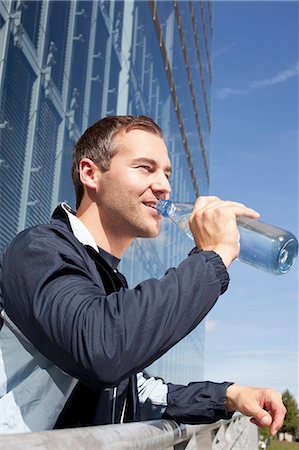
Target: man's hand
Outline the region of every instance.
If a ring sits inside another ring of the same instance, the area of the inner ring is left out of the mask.
[[[256,211],[240,203],[222,200],[217,197],[199,197],[195,203],[189,222],[191,231],[198,249],[218,252],[227,268],[239,254],[240,249],[239,240],[239,234],[236,223],[236,218],[240,216],[246,216],[253,219],[257,219],[259,215]]]
[[[266,388],[258,388],[236,385],[238,384],[234,384],[229,386],[226,392],[226,402],[225,406],[227,412],[238,411],[247,416],[252,416],[251,422],[258,426],[270,428],[270,431],[273,437],[282,426],[286,412],[286,409],[282,401],[282,397],[280,393],[272,389]]]

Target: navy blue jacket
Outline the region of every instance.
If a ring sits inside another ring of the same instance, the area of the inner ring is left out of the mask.
[[[128,288],[122,275],[117,272],[115,258],[105,252],[96,255],[94,251],[84,247],[73,235],[69,221],[62,208],[58,206],[53,215],[51,224],[34,227],[19,234],[8,247],[3,264],[2,284],[4,309],[11,320],[27,338],[42,354],[65,372],[78,379],[81,385],[91,393],[90,399],[97,396],[98,400],[94,406],[95,415],[79,418],[78,424],[111,423],[111,391],[108,400],[103,393],[118,385],[121,405],[127,398],[131,407],[125,420],[138,420],[138,411],[136,395],[135,374],[145,368],[167,351],[197,326],[213,306],[220,294],[226,290],[228,283],[228,275],[220,257],[213,252],[193,252],[176,268],[170,268],[160,280],[150,279],[141,283],[133,289]],[[200,382],[185,386],[169,385],[168,405],[163,416],[190,423],[206,423],[229,417],[224,410],[225,391],[229,383]],[[63,419],[59,426],[71,426],[76,424],[64,424]]]

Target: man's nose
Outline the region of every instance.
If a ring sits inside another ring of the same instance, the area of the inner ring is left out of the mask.
[[[165,199],[169,198],[169,195],[171,191],[171,188],[169,180],[167,176],[164,173],[159,176],[155,177],[152,184],[152,191],[157,195],[162,196],[162,194]]]

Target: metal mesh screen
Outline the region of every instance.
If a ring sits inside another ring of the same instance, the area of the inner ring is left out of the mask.
[[[3,126],[0,130],[0,239],[0,250],[12,239],[18,229],[18,222],[20,207],[27,135],[31,92],[34,79],[34,75],[27,61],[20,50],[14,46],[12,40],[10,41],[9,48],[0,109],[0,122]]]
[[[53,185],[55,157],[57,140],[57,135],[60,119],[52,104],[42,94],[34,145],[30,173],[29,195],[26,222],[26,226],[29,226],[48,221],[51,214],[51,198]]]

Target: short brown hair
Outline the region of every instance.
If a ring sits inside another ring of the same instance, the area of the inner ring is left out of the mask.
[[[127,133],[134,129],[141,129],[157,135],[163,138],[163,133],[161,128],[149,117],[141,115],[135,116],[127,115],[125,116],[108,116],[98,121],[88,128],[78,140],[74,147],[72,170],[72,176],[76,194],[76,208],[78,208],[82,200],[84,191],[83,186],[80,180],[80,172],[79,168],[81,159],[86,157],[90,159],[103,171],[108,171],[112,157],[120,150],[116,145],[114,139],[119,132],[123,131]]]

